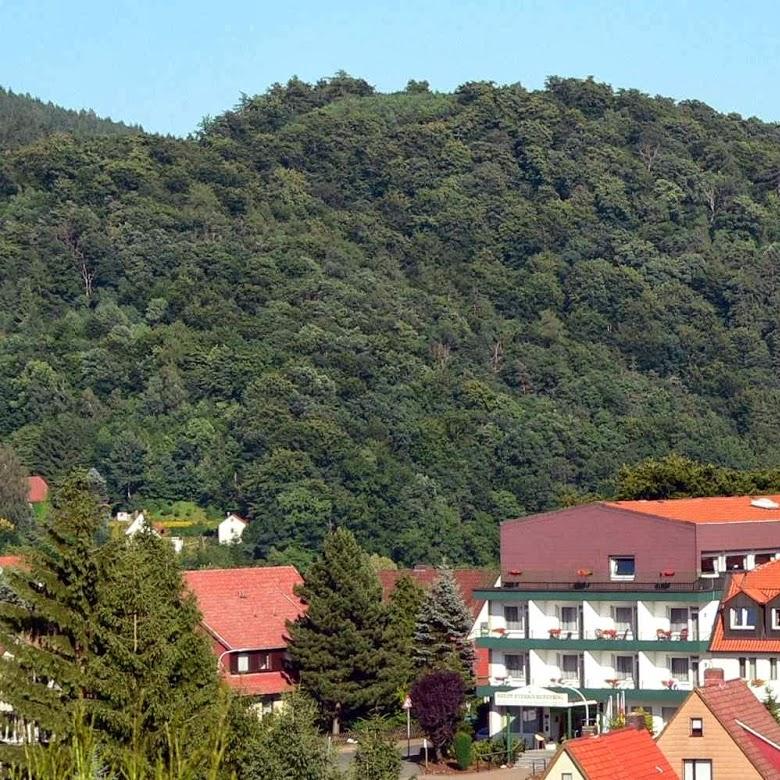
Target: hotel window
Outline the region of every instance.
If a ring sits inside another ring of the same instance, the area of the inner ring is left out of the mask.
[[[718,556],[702,556],[700,565],[702,576],[717,576],[718,572]]]
[[[703,718],[690,718],[690,737],[703,737]]]
[[[746,557],[743,553],[742,555],[727,555],[725,561],[727,571],[744,571],[746,567]]]
[[[769,562],[774,559],[774,553],[756,553],[754,557],[755,563],[755,567]]]
[[[670,629],[674,635],[688,629],[688,607],[682,608],[670,608]]]
[[[564,682],[579,682],[580,659],[580,655],[571,655],[565,654],[560,656],[560,661],[561,677]]]
[[[268,654],[262,654],[257,657],[257,671],[267,671],[271,669],[271,656]]]
[[[689,678],[689,670],[690,666],[688,657],[670,657],[670,669],[671,675],[674,679],[687,681]]]
[[[747,659],[744,657],[739,657],[738,661],[739,667],[739,677],[742,679],[746,679],[747,675]]]
[[[616,656],[614,660],[615,677],[619,680],[633,680],[634,675],[635,661],[634,656]]]
[[[769,658],[770,670],[770,676],[769,674],[771,680],[777,680],[777,674],[778,666],[776,657]]]
[[[753,680],[757,680],[757,663],[755,658],[748,658],[748,670],[749,678],[747,679]]]
[[[249,654],[238,654],[237,657],[236,669],[238,674],[244,673],[248,673],[249,669]]]
[[[506,624],[506,629],[509,631],[522,631],[524,627],[521,617],[521,612],[519,606],[508,606],[504,608],[504,616]]]
[[[567,607],[560,607],[560,627],[563,632],[578,632],[579,608],[577,607],[567,606]]]
[[[632,556],[614,556],[610,558],[610,569],[611,579],[618,580],[633,580],[635,576],[635,558]]]
[[[573,774],[569,772],[565,772],[561,774],[561,780],[573,780]]]
[[[628,633],[634,634],[634,609],[631,607],[613,607],[612,612],[616,630],[621,638]]]
[[[712,780],[713,776],[712,771],[712,761],[708,759],[683,759],[683,765],[684,771],[683,776],[683,780]]]
[[[746,630],[755,629],[756,625],[756,609],[753,607],[733,607],[729,610],[730,614],[730,628],[736,630]]]
[[[771,625],[773,630],[780,630],[780,608],[771,608]]]
[[[523,654],[506,654],[504,655],[507,676],[516,679],[526,681],[526,670],[527,666],[526,661],[526,656]]]

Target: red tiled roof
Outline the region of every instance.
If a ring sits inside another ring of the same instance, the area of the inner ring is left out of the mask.
[[[478,615],[485,601],[474,598],[474,591],[479,589],[493,587],[498,577],[498,573],[494,570],[473,568],[467,569],[453,569],[453,574],[466,604],[475,620]],[[398,579],[405,574],[410,576],[426,589],[430,587],[438,576],[438,570],[434,567],[425,567],[406,570],[379,570],[378,576],[383,589],[384,598],[388,598],[392,592]]]
[[[49,488],[45,479],[40,476],[31,476],[27,478],[28,486],[28,494],[27,499],[29,503],[39,503],[43,502],[47,499]]]
[[[648,731],[629,727],[598,736],[588,736],[567,741],[561,749],[569,754],[587,780],[654,780],[666,778],[676,780],[677,776],[666,758],[654,741]]]
[[[780,745],[780,726],[742,680],[736,679],[695,689],[691,695],[698,695],[750,761],[762,777],[771,780],[780,780],[780,770],[777,765],[780,760],[780,750],[766,743],[759,748],[755,735],[748,731],[745,726],[775,745]]]
[[[184,581],[196,597],[202,614],[204,627],[228,649],[264,649],[285,648],[287,639],[286,621],[295,619],[304,611],[304,606],[294,593],[294,586],[302,583],[302,578],[293,566],[281,566],[188,571],[184,572]]]
[[[224,679],[230,688],[244,695],[264,695],[281,694],[289,690],[294,686],[283,672],[261,672],[248,674],[225,675]]]
[[[658,500],[643,500],[604,502],[606,506],[637,512],[662,518],[698,524],[744,522],[780,522],[780,509],[770,509],[754,506],[750,503],[760,497],[780,504],[780,495],[758,496],[736,496],[689,498]]]
[[[248,520],[247,520],[235,513],[230,513],[224,518],[223,522],[232,518],[239,521],[245,526],[249,524]]]
[[[739,593],[744,593],[759,604],[765,604],[780,594],[780,559],[761,565],[750,571],[743,573],[735,573],[730,576],[721,601],[721,606]],[[722,608],[715,622],[710,648],[714,652],[780,652],[780,639],[760,638],[726,638],[723,625],[724,613]]]
[[[22,558],[20,556],[10,555],[5,556],[0,556],[0,569],[7,567],[17,566],[22,562]]]

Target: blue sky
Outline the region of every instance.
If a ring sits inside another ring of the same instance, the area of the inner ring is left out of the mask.
[[[740,3],[735,0],[431,0],[282,0],[272,3],[261,0],[69,0],[0,0],[0,84],[73,108],[91,107],[104,116],[142,123],[148,130],[185,134],[194,129],[205,114],[216,114],[233,105],[242,91],[252,95],[294,75],[312,81],[342,69],[366,79],[382,91],[400,90],[410,78],[429,80],[433,89],[449,90],[466,81],[482,79],[540,88],[548,75],[591,76],[619,87],[636,87],[647,93],[703,100],[718,109],[780,122],[780,44],[780,3],[762,0]]]

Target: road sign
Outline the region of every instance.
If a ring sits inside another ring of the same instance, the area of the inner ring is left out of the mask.
[[[410,697],[406,696],[404,701],[401,707],[405,710],[410,710],[412,707],[412,702]]]

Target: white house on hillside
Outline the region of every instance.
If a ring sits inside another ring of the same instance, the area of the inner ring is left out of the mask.
[[[133,519],[125,530],[125,534],[131,537],[140,532],[148,525],[147,521],[143,512],[141,511]]]
[[[231,512],[218,526],[218,540],[219,544],[231,544],[240,541],[245,528],[248,524],[246,520]]]

